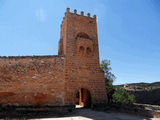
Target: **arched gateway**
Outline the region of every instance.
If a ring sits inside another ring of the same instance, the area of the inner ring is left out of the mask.
[[[76,93],[75,104],[80,106],[83,107],[91,107],[91,102],[92,102],[91,98],[91,94],[90,94],[89,90],[82,88]]]
[[[4,57],[0,57],[0,105],[31,106],[37,106],[35,105],[44,106],[48,106],[75,107],[75,103],[82,105],[85,107],[92,107],[95,105],[103,104],[107,102],[107,99],[105,85],[104,73],[100,72],[98,41],[97,29],[96,16],[92,17],[91,18],[89,13],[88,16],[84,16],[83,11],[80,16],[76,13],[76,9],[72,14],[69,9],[68,7],[66,12],[61,25],[61,32],[59,44],[58,55],[54,56],[42,56]],[[75,91],[77,91],[77,95],[76,95]]]

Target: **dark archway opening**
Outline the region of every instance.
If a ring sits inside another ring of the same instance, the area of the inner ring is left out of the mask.
[[[77,37],[81,38],[90,39],[90,37],[88,36],[89,35],[83,32],[81,32],[77,34],[76,38],[79,38]]]
[[[89,90],[82,88],[76,93],[76,97],[75,101],[76,107],[83,107],[87,108],[91,107],[91,95],[89,91]]]

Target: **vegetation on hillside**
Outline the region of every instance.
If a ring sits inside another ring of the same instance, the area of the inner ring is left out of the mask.
[[[123,104],[131,104],[135,102],[135,98],[134,95],[129,94],[127,91],[121,88],[117,87],[112,97],[113,97],[113,101],[114,103]]]
[[[148,83],[140,82],[142,83],[135,83],[127,84],[128,91],[141,91],[148,90],[148,91],[160,88],[160,82]],[[122,87],[125,85],[118,85],[116,86]]]
[[[115,87],[119,87],[124,89],[131,94],[133,94],[135,97],[136,103],[144,104],[159,105],[160,105],[160,82],[155,82],[153,83],[134,83],[122,85],[118,85]]]
[[[102,72],[104,72],[106,84],[107,95],[108,97],[108,101],[109,105],[111,103],[126,104],[131,104],[135,102],[135,100],[134,96],[129,94],[128,92],[123,89],[119,87],[113,86],[113,82],[116,78],[114,74],[112,73],[111,72],[112,68],[110,66],[110,61],[108,60],[102,60],[100,66]]]

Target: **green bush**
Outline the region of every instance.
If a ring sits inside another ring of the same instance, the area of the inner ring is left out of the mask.
[[[127,91],[121,88],[116,88],[116,89],[112,97],[113,97],[113,101],[114,103],[123,104],[133,104],[135,102],[135,98],[134,95],[129,94]]]
[[[110,60],[102,60],[100,66],[101,71],[104,72],[105,78],[106,87],[108,100],[108,103],[112,103],[112,96],[115,90],[113,84],[112,84],[115,79],[116,79],[115,75],[111,72],[112,68],[110,66]]]
[[[101,71],[104,72],[106,85],[106,88],[108,100],[109,105],[111,103],[127,104],[131,104],[135,102],[135,100],[134,96],[129,94],[128,92],[123,89],[116,87],[113,85],[113,81],[116,79],[115,75],[111,72],[112,68],[110,66],[110,60],[102,60],[100,66]]]
[[[106,87],[108,100],[108,103],[113,103],[113,97],[112,97],[115,91],[115,87],[113,86],[111,82],[106,82]]]

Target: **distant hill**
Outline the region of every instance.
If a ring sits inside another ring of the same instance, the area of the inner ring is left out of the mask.
[[[129,93],[134,95],[136,100],[136,103],[149,104],[156,105],[160,105],[160,82],[155,82],[153,83],[134,83],[130,84],[116,85],[120,87],[121,87],[129,92]]]
[[[135,91],[138,91],[151,90],[160,88],[160,82],[148,83],[140,82],[142,83],[136,83],[126,84],[118,85],[116,86],[122,87],[128,90],[133,91],[131,90]]]

